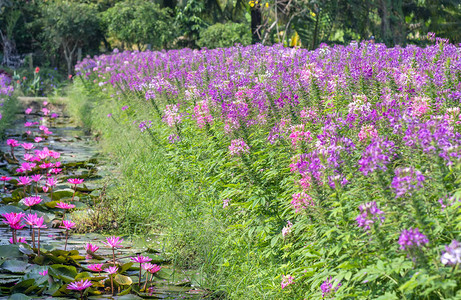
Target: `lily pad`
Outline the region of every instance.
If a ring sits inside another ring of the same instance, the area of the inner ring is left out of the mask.
[[[118,274],[114,277],[114,281],[118,284],[123,286],[126,285],[131,285],[133,282],[131,278],[130,277],[119,274]]]
[[[3,263],[1,267],[2,269],[12,273],[17,273],[24,274],[26,271],[28,264],[27,262],[14,259],[12,260],[8,260]]]
[[[49,272],[50,275],[66,282],[70,282],[74,280],[74,279],[78,273],[75,267],[74,266],[70,266],[59,264],[55,264],[50,267]]]
[[[16,213],[23,212],[25,211],[16,206],[10,205],[6,205],[1,207],[0,208],[0,215],[5,213],[9,213],[14,212]]]

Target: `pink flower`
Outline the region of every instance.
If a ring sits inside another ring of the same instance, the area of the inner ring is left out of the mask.
[[[194,108],[194,112],[197,124],[199,128],[203,128],[207,123],[212,125],[213,121],[213,117],[211,115],[206,101],[202,101],[197,103],[197,104]]]
[[[290,275],[282,275],[282,277],[281,288],[284,289],[285,287],[294,283],[294,278]]]
[[[24,177],[19,177],[18,180],[18,185],[21,186],[25,186],[30,185],[32,181],[31,181],[30,177],[26,176],[22,176]]]
[[[27,244],[26,239],[25,237],[19,237],[15,238],[18,240],[15,242],[19,243],[22,243]],[[13,238],[10,238],[9,241],[10,244],[13,244]]]
[[[37,144],[38,143],[42,141],[44,139],[40,137],[35,137],[34,140]]]
[[[52,177],[49,177],[46,182],[46,185],[50,187],[56,186],[57,182],[58,182],[56,178]]]
[[[48,269],[45,270],[41,272],[39,272],[39,275],[44,276],[48,275]]]
[[[5,181],[3,182],[9,181],[13,178],[5,176],[4,176],[1,176],[0,179],[0,181]]]
[[[5,213],[1,215],[6,219],[2,221],[7,224],[13,229],[18,230],[16,229],[21,229],[26,225],[21,225],[21,222],[22,218],[26,215],[23,213],[18,213],[13,212],[9,213]]]
[[[88,269],[94,272],[98,272],[98,273],[102,271],[103,264],[92,264],[87,266]]]
[[[235,139],[231,141],[231,145],[229,147],[230,154],[233,156],[240,156],[244,153],[249,153],[250,148],[249,147],[242,138],[238,138],[240,139]]]
[[[60,228],[64,228],[68,231],[74,228],[76,224],[74,222],[66,220],[65,221],[64,219],[62,227],[61,225]]]
[[[24,156],[24,160],[26,161],[30,161],[34,156],[28,153],[25,153]]]
[[[109,267],[103,270],[107,273],[111,275],[116,273],[118,271],[118,267],[114,266],[110,266],[112,267]]]
[[[83,280],[83,279],[80,281],[76,281],[69,284],[68,283],[67,289],[71,290],[75,290],[80,291],[84,290],[89,287],[93,285],[92,284],[89,280]]]
[[[299,212],[303,209],[307,208],[309,206],[313,206],[314,204],[312,197],[303,192],[299,193],[296,193],[292,195],[292,199],[291,204],[295,212]]]
[[[36,174],[37,175],[32,175],[31,178],[33,181],[37,183],[43,178],[42,175]]]
[[[25,223],[30,226],[34,226],[32,225],[36,224],[37,220],[38,217],[36,213],[34,214],[27,214],[25,218],[24,219]]]
[[[44,219],[43,217],[37,217],[33,225],[34,228],[47,228],[47,227],[44,223],[43,225]]]
[[[32,127],[33,125],[33,123],[29,122],[25,122],[24,125],[24,127]]]
[[[144,263],[141,265],[142,269],[147,270],[152,269],[150,268],[155,268],[153,267],[157,265],[150,263]]]
[[[38,196],[30,196],[32,197],[27,197],[23,199],[22,200],[24,205],[31,207],[37,204],[41,203],[42,199]]]
[[[59,159],[61,155],[59,152],[54,151],[50,151],[49,154],[49,156],[55,159]]]
[[[152,274],[153,274],[161,270],[162,267],[155,264],[154,263],[153,267],[147,270],[149,272]]]
[[[130,257],[131,260],[138,263],[144,263],[148,262],[152,260],[151,258],[139,255],[136,257]]]
[[[232,199],[224,199],[223,202],[223,208],[227,208],[225,207],[229,206],[229,204],[231,200]]]
[[[66,203],[64,202],[58,202],[55,207],[57,208],[66,209],[71,209],[75,208],[75,205]]]
[[[70,179],[67,180],[67,181],[72,184],[76,185],[81,184],[84,182],[84,179],[72,178]]]
[[[290,234],[292,225],[294,225],[289,221],[287,221],[287,225],[282,229],[282,236],[285,237],[289,234]]]
[[[113,236],[106,238],[106,242],[101,242],[104,244],[109,247],[114,248],[118,248],[122,247],[121,244],[123,241],[124,240],[119,237]]]
[[[92,243],[88,243],[85,245],[85,249],[87,252],[94,253],[99,249],[99,246],[91,244]]]
[[[49,187],[45,186],[42,187],[42,188],[45,193],[47,193],[49,189]]]
[[[17,147],[19,146],[19,142],[17,140],[13,139],[7,139],[7,145],[9,145],[11,147]]]
[[[360,141],[363,141],[367,139],[367,138],[371,138],[372,140],[377,137],[378,137],[378,133],[374,126],[372,125],[365,125],[367,126],[362,126],[361,130],[358,135]]]
[[[32,150],[34,148],[34,144],[30,143],[24,143],[20,145],[26,150]]]
[[[25,110],[25,114],[29,115],[32,111],[34,109],[30,108],[28,108]]]

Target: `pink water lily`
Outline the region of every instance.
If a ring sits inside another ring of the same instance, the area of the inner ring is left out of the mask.
[[[12,231],[12,241],[14,245],[17,241],[16,235],[16,231],[21,229],[26,226],[21,224],[22,218],[26,215],[22,212],[18,213],[13,212],[9,213],[5,213],[1,215],[6,219],[2,221],[9,225]]]
[[[142,264],[145,263],[146,263],[152,260],[151,258],[146,256],[139,255],[135,257],[130,257],[131,260],[140,264],[139,273],[139,287],[141,284],[141,272],[143,268],[142,269]]]
[[[92,286],[92,283],[88,280],[87,279],[85,280],[82,279],[81,281],[75,281],[67,285],[67,289],[71,290],[80,291],[81,300],[82,298],[83,300],[83,293],[88,287]]]
[[[99,273],[103,271],[103,264],[92,264],[87,266],[88,269],[94,272],[98,272]]]
[[[113,236],[106,238],[106,242],[101,242],[105,245],[112,248],[113,256],[113,261],[114,267],[116,262],[115,257],[115,248],[119,248],[122,247],[121,244],[123,241],[124,240],[119,237]]]
[[[66,234],[65,245],[64,249],[66,252],[68,237],[69,231],[74,228],[76,224],[73,222],[68,220],[64,220],[61,225],[60,228],[64,228],[66,230]]]

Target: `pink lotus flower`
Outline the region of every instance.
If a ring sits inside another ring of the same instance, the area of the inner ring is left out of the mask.
[[[5,213],[1,215],[6,219],[2,221],[7,224],[11,227],[15,229],[16,229],[21,226],[23,227],[17,229],[20,229],[24,227],[24,226],[20,224],[22,219],[25,215],[25,214],[21,212],[19,213],[12,212],[10,213]]]
[[[66,209],[71,209],[75,208],[75,205],[66,203],[64,202],[58,202],[55,207],[57,208]]]
[[[99,246],[89,243],[88,242],[85,246],[85,250],[90,253],[92,254],[96,252],[99,248]]]
[[[37,217],[33,225],[34,228],[41,228],[39,229],[47,228],[46,224],[42,224],[44,223],[44,218],[42,217]]]
[[[70,179],[67,180],[67,181],[72,184],[76,185],[81,184],[84,182],[84,179],[72,178]]]
[[[34,148],[34,144],[30,143],[24,143],[19,146],[21,146],[26,150],[28,151],[33,149]]]
[[[37,174],[36,175],[32,175],[31,177],[32,181],[36,182],[37,184],[43,177],[44,176]]]
[[[5,181],[9,181],[13,178],[5,176],[1,176],[0,179],[0,181],[7,182]]]
[[[109,267],[105,269],[103,270],[110,275],[114,274],[118,271],[118,267],[114,266],[110,266],[112,267]]]
[[[16,242],[18,243],[22,243],[27,244],[26,239],[25,237],[17,237],[17,238]],[[10,238],[9,241],[10,244],[14,244],[13,239],[14,238]]]
[[[31,161],[34,156],[28,153],[25,153],[24,156],[24,160],[27,161]]]
[[[44,139],[40,137],[35,137],[34,140],[37,144],[38,143],[42,141]]]
[[[42,187],[42,188],[45,193],[47,193],[49,189],[49,187],[45,186]]]
[[[17,140],[13,139],[7,139],[7,145],[13,148],[13,147],[17,147],[19,146],[19,142]]]
[[[24,177],[19,177],[18,180],[18,185],[21,186],[25,186],[30,185],[32,181],[31,181],[30,177],[26,176],[22,176]]]
[[[42,199],[38,196],[30,196],[32,197],[27,197],[23,199],[22,200],[24,205],[30,207],[31,207],[40,203],[41,203]]]
[[[55,159],[59,159],[61,155],[59,152],[54,151],[50,151],[49,156]]]
[[[146,270],[150,270],[150,269],[155,267],[157,265],[150,263],[143,263],[142,265],[142,269]]]
[[[42,110],[41,110],[46,117],[49,113],[50,111],[50,110],[46,108],[42,108]]]
[[[48,104],[47,100],[46,102],[45,100],[42,104],[44,105],[42,106],[47,106]]]
[[[44,276],[48,275],[48,269],[45,270],[41,272],[39,272],[39,275]]]
[[[152,260],[150,257],[138,255],[137,257],[131,257],[129,258],[133,261],[141,264],[142,263],[146,263]]]
[[[35,214],[31,214],[31,213],[25,216],[24,220],[27,225],[32,226],[37,222],[37,219],[38,217],[36,213]]]
[[[28,108],[25,110],[25,114],[29,115],[33,110],[32,108]]]
[[[92,283],[88,280],[83,280],[83,279],[80,281],[76,281],[69,284],[68,283],[67,289],[71,290],[82,291],[91,286],[92,286]]]
[[[31,122],[25,122],[24,125],[24,127],[32,127],[33,125],[33,123]]]
[[[161,270],[162,267],[155,264],[154,263],[153,267],[152,267],[149,269],[147,271],[152,274],[156,273]]]
[[[58,162],[55,162],[54,166],[55,168],[59,168],[61,166],[61,162],[60,161],[56,161]]]
[[[50,175],[51,174],[55,174],[56,175],[58,174],[63,170],[59,168],[53,168],[49,170]]]
[[[103,269],[102,270],[103,264],[92,264],[87,266],[88,269],[94,272],[96,272],[100,273]]]
[[[68,220],[64,220],[62,226],[59,227],[62,228],[66,229],[66,231],[68,231],[74,228],[76,224],[73,222]]]
[[[106,238],[106,242],[101,242],[104,244],[109,247],[114,248],[118,248],[122,247],[121,244],[123,241],[124,240],[119,237],[113,236]]]
[[[58,182],[56,178],[52,177],[51,177],[47,179],[46,184],[47,186],[52,187],[56,186],[56,185]]]

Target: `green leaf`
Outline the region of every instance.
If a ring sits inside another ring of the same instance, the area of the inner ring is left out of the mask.
[[[13,259],[14,260],[8,260],[3,263],[1,267],[4,270],[8,271],[12,273],[17,273],[24,274],[26,271],[28,264],[27,262]]]
[[[119,274],[116,274],[115,278],[114,276],[114,281],[120,285],[131,285],[133,282],[131,278],[130,277]]]
[[[58,278],[66,282],[70,282],[74,280],[78,273],[75,267],[74,266],[70,266],[59,264],[55,264],[51,266],[49,270],[49,274],[54,277]]]

